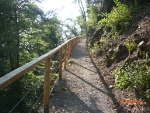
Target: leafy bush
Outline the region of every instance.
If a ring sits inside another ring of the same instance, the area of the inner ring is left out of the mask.
[[[103,19],[98,22],[98,24],[105,24],[107,26],[114,28],[119,22],[123,21],[122,23],[123,25],[127,25],[128,21],[132,18],[131,13],[131,8],[129,7],[125,4],[120,3],[118,0],[114,0],[114,1],[116,5],[116,7],[113,7],[112,11],[110,12],[112,13],[102,13],[101,16],[104,17]]]
[[[136,41],[131,41],[127,39],[126,39],[124,43],[124,44],[127,48],[130,55],[131,53],[131,51],[137,48],[139,49],[138,45],[134,42]]]
[[[95,26],[97,22],[97,7],[93,6],[90,6],[89,8],[89,12],[88,17],[87,24],[88,28],[90,26]]]
[[[145,91],[145,94],[143,94],[149,98],[150,98],[150,81],[149,83],[150,79],[150,66],[149,66],[145,64],[140,64],[141,60],[140,62],[139,60],[137,64],[131,63],[132,64],[127,64],[123,67],[125,68],[120,69],[116,69],[115,71],[115,75],[117,78],[116,85],[117,87],[122,89],[123,88],[128,88],[132,90],[132,89],[136,89]]]
[[[96,42],[94,43],[94,47],[91,47],[90,43],[89,45],[88,43],[88,51],[90,55],[91,55],[95,54],[99,51],[100,47],[98,44],[98,42]]]

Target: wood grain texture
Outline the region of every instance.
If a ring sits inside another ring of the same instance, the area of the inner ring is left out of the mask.
[[[44,76],[44,100],[43,98],[44,106],[44,113],[49,113],[49,101],[50,87],[50,57],[46,59],[45,62]]]
[[[59,51],[59,80],[62,80],[62,47]]]

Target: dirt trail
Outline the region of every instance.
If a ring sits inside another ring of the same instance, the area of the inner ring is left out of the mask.
[[[86,41],[84,38],[82,41],[75,46],[73,50],[71,55],[71,59],[70,63],[67,64],[67,69],[63,70],[63,74],[62,75],[63,77],[62,81],[58,82],[55,87],[51,95],[50,100],[50,109],[51,113],[114,113],[115,106],[114,105],[114,100],[112,96],[111,92],[107,86],[104,83],[103,79],[101,79],[100,75],[101,74],[97,72],[97,69],[93,64],[91,60],[86,51]]]

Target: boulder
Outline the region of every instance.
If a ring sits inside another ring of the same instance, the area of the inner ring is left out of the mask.
[[[127,47],[123,44],[119,44],[117,48],[117,50],[114,54],[114,58],[117,60],[121,57],[125,56],[123,55],[128,55],[129,53]]]
[[[87,31],[89,32],[86,33],[86,35],[87,41],[86,39],[87,45],[89,43],[93,35],[96,30],[95,29],[91,29]]]
[[[103,27],[95,31],[90,40],[90,42],[89,42],[92,47],[93,47],[95,42],[100,40],[100,39],[104,32],[103,29]]]

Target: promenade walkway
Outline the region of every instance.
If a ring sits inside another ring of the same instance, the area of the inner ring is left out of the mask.
[[[63,71],[62,77],[62,81],[59,81],[54,88],[53,92],[51,93],[50,102],[50,112],[53,113],[115,113],[115,111],[113,111],[113,103],[110,96],[110,91],[105,87],[104,83],[92,62],[86,50],[86,40],[84,39],[76,45],[73,50],[71,55],[70,62],[67,63],[67,69]]]

